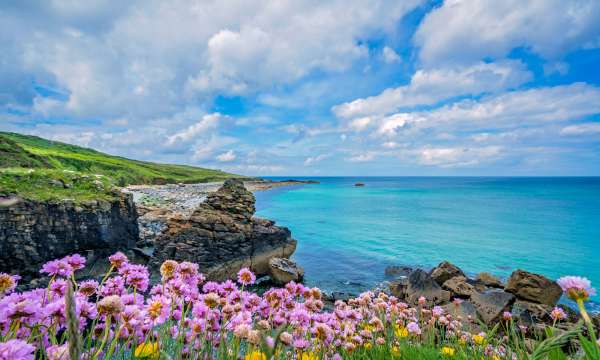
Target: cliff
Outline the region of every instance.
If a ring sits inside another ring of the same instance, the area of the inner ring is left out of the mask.
[[[17,272],[28,278],[39,277],[39,269],[46,261],[77,252],[90,257],[95,257],[135,247],[138,237],[137,212],[131,195],[126,194],[115,195],[115,200],[94,200],[77,203],[68,200],[62,201],[44,201],[22,200],[7,206],[0,207],[0,272]]]
[[[190,261],[198,264],[201,272],[205,273],[211,280],[222,280],[226,278],[233,278],[241,267],[249,267],[259,275],[269,274],[269,259],[276,257],[288,258],[295,250],[296,240],[292,239],[289,229],[275,225],[273,221],[255,218],[254,196],[244,186],[241,180],[230,179],[217,191],[208,195],[207,199],[188,217],[176,217],[169,220],[166,229],[155,241],[155,247],[152,262],[153,267],[157,268],[165,259],[173,259],[179,261]]]

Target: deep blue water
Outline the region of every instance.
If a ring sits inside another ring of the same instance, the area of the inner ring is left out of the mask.
[[[600,289],[600,178],[517,178],[439,177],[328,177],[315,179],[321,184],[295,186],[256,193],[258,214],[290,228],[299,245],[293,258],[305,268],[307,283],[331,291],[362,291],[373,287],[385,280],[384,270],[387,265],[407,265],[431,268],[443,260],[449,260],[471,275],[481,271],[487,271],[506,278],[516,267],[555,278],[565,275],[579,275],[588,277],[596,287]],[[358,181],[366,183],[365,187],[352,186]]]

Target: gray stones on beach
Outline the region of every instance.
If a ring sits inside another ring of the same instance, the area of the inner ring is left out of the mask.
[[[500,320],[501,317],[504,311],[508,311],[515,300],[515,296],[502,290],[489,290],[483,293],[476,292],[471,297],[471,301],[482,319],[487,324]]]
[[[289,259],[276,257],[269,260],[269,267],[271,280],[277,284],[283,285],[292,281],[297,282],[302,281],[304,274],[304,269],[295,262]]]
[[[467,278],[463,276],[457,276],[449,279],[442,285],[442,289],[443,288],[449,291],[455,295],[462,298],[466,297],[467,298],[471,296],[476,290],[475,290],[474,286],[469,283]]]
[[[530,301],[551,306],[555,305],[559,299],[562,293],[560,286],[555,282],[541,275],[532,273],[520,269],[513,272],[509,278],[505,290],[508,292],[515,294],[519,298]]]
[[[420,297],[426,298],[429,303],[440,304],[450,301],[450,292],[442,289],[438,283],[426,272],[420,269],[416,269],[409,274],[408,278],[403,278],[393,282],[391,286],[392,294],[398,297],[406,299],[409,303],[417,304]]]
[[[485,286],[489,287],[502,288],[503,286],[502,282],[496,277],[486,272],[482,272],[477,274],[476,279],[477,281]]]

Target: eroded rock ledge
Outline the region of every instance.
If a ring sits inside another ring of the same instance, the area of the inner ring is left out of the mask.
[[[255,210],[255,197],[245,188],[241,180],[231,179],[226,181],[218,191],[209,194],[204,202],[188,217],[178,216],[168,219],[165,230],[154,240],[154,250],[151,265],[156,270],[165,259],[195,262],[210,280],[221,280],[234,277],[240,267],[249,267],[259,275],[267,275],[269,271],[269,260],[274,257],[287,258],[293,253],[296,247],[296,240],[292,239],[289,229],[277,226],[272,221],[253,217]]]

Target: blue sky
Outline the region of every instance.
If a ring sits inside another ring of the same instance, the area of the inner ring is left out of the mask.
[[[205,166],[252,175],[600,175],[600,2],[594,0],[470,1],[244,1],[70,1],[13,1],[0,6],[0,63],[0,130],[21,132],[86,146],[131,158]]]

